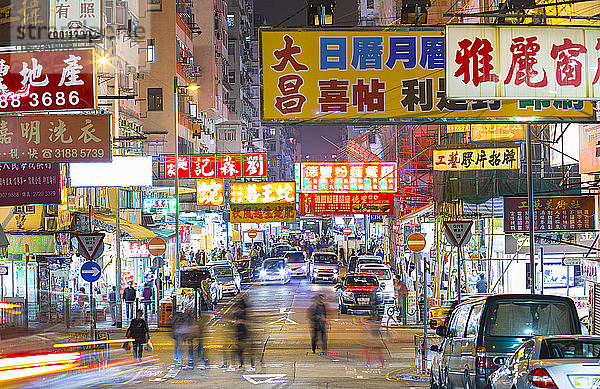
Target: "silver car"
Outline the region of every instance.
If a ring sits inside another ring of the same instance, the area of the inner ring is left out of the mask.
[[[600,385],[600,336],[552,335],[554,336],[536,336],[524,343],[506,363],[490,376],[490,388],[505,389],[521,389],[544,388],[567,389],[574,388],[588,389]]]

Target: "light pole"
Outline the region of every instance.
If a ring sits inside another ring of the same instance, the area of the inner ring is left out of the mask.
[[[195,84],[183,85],[178,85],[178,78],[176,74],[174,77],[174,146],[175,172],[175,237],[176,241],[175,266],[175,271],[174,288],[177,289],[180,285],[180,246],[181,246],[179,230],[179,166],[178,162],[179,158],[179,152],[178,148],[179,142],[178,115],[179,117],[178,100],[178,92],[179,88],[185,88],[191,91],[198,90],[199,86]]]

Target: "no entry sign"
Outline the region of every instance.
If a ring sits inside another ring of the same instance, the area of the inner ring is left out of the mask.
[[[422,251],[425,247],[426,243],[425,237],[420,233],[414,233],[410,234],[407,240],[407,246],[410,250],[414,252],[418,252]]]
[[[249,230],[247,233],[249,238],[252,239],[256,238],[257,236],[257,231],[255,230]]]
[[[163,238],[159,237],[155,237],[151,239],[150,240],[148,244],[148,250],[152,256],[160,256],[164,254],[166,250],[167,247],[166,242]]]
[[[343,229],[343,233],[346,235],[348,235],[352,234],[352,228],[350,227],[346,227]]]

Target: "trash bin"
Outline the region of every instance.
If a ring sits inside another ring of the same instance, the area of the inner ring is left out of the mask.
[[[162,299],[159,304],[159,321],[158,325],[161,327],[166,327],[171,326],[172,320],[173,309],[173,305],[171,299]]]

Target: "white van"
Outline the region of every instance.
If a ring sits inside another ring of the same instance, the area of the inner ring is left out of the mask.
[[[371,273],[375,275],[378,279],[382,290],[384,295],[384,299],[386,304],[396,304],[396,293],[394,285],[394,276],[389,266],[383,264],[371,263],[367,263],[358,265],[358,273]]]

